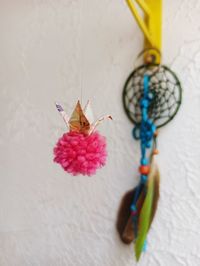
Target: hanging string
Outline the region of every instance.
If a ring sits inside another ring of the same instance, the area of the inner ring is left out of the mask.
[[[81,38],[80,46],[81,44],[80,53],[81,51],[80,60],[80,69],[81,67],[80,72],[80,98],[81,106],[83,103],[83,94],[84,78],[84,68],[85,70],[84,63],[84,53],[85,49],[84,44],[85,44],[84,39],[84,21],[83,17],[84,18],[83,14],[84,10],[84,2],[83,0],[80,10],[80,26],[81,24],[80,31],[81,31],[80,34],[80,40]]]

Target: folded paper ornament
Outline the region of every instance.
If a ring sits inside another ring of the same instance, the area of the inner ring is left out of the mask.
[[[105,165],[107,156],[106,145],[106,138],[99,133],[96,129],[98,125],[102,122],[107,119],[113,119],[110,115],[100,117],[95,122],[91,108],[90,101],[88,101],[86,105],[83,109],[79,101],[78,101],[74,110],[70,118],[69,118],[60,104],[56,103],[56,107],[59,112],[63,118],[69,130],[69,132],[63,134],[63,135],[58,141],[54,149],[54,162],[60,164],[64,170],[73,175],[79,175],[79,174],[91,176],[91,175],[95,174],[97,169]]]

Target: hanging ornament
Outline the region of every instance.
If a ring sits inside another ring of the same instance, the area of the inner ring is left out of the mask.
[[[106,161],[107,154],[106,147],[106,138],[99,133],[96,129],[98,125],[107,119],[113,119],[110,115],[101,117],[95,121],[91,109],[89,100],[84,108],[82,107],[79,101],[78,101],[74,110],[70,118],[69,119],[67,115],[61,105],[56,103],[56,107],[59,112],[63,118],[68,128],[69,132],[63,134],[63,135],[58,141],[54,149],[54,162],[60,164],[64,170],[73,175],[79,175],[79,174],[91,176],[91,175],[95,174],[97,169],[105,165]]]
[[[124,109],[129,119],[134,125],[132,133],[134,139],[140,141],[141,156],[138,171],[140,180],[138,185],[133,189],[127,192],[122,199],[117,218],[117,230],[122,241],[126,244],[134,243],[136,259],[138,261],[142,253],[147,247],[147,236],[156,212],[159,198],[159,192],[160,176],[158,167],[156,161],[156,155],[158,154],[157,145],[158,129],[170,122],[175,116],[180,108],[182,97],[182,90],[180,82],[174,72],[168,67],[160,63],[161,57],[160,49],[161,43],[161,0],[154,1],[150,0],[142,1],[137,1],[148,19],[145,20],[147,24],[141,19],[132,0],[126,0],[130,8],[145,36],[145,49],[139,55],[144,57],[144,64],[135,68],[128,78],[124,86],[123,93],[123,103]]]
[[[158,154],[156,139],[158,135],[158,129],[173,119],[179,108],[181,103],[182,93],[180,83],[176,75],[166,66],[149,63],[137,68],[132,72],[124,86],[123,95],[123,102],[125,111],[128,117],[135,125],[132,134],[135,139],[140,141],[141,153],[140,165],[139,167],[140,181],[137,187],[129,192],[123,197],[120,209],[118,214],[117,229],[123,242],[127,244],[135,242],[135,251],[137,260],[139,260],[142,250],[145,250],[146,244],[146,238],[155,214],[159,197],[159,188],[160,176],[155,156]]]

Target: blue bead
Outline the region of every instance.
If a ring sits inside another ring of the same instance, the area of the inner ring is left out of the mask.
[[[141,107],[146,108],[150,105],[149,104],[148,100],[144,99],[142,99],[140,103]]]
[[[147,142],[146,145],[147,148],[150,148],[151,147],[151,143],[149,142]]]
[[[132,212],[133,211],[137,211],[137,209],[135,205],[133,203],[130,208]]]
[[[142,183],[146,183],[148,177],[146,176],[148,175],[141,175],[141,181]]]
[[[140,162],[141,165],[148,165],[148,159],[146,158],[142,158]]]
[[[149,131],[146,132],[146,137],[149,138],[153,137],[152,136],[152,133]]]

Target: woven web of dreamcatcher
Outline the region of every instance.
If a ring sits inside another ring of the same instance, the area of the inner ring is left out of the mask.
[[[150,65],[143,65],[134,70],[130,75],[127,80],[124,87],[123,94],[123,102],[125,110],[130,120],[135,124],[140,124],[141,118],[141,114],[140,101],[143,96],[143,82],[144,75],[148,75],[150,79],[149,82],[149,86],[150,92],[152,99],[151,103],[149,107],[148,114],[157,127],[160,127],[166,124],[173,119],[177,112],[180,106],[182,97],[182,92],[181,85],[176,75],[167,67],[163,65],[157,65],[154,64]]]

